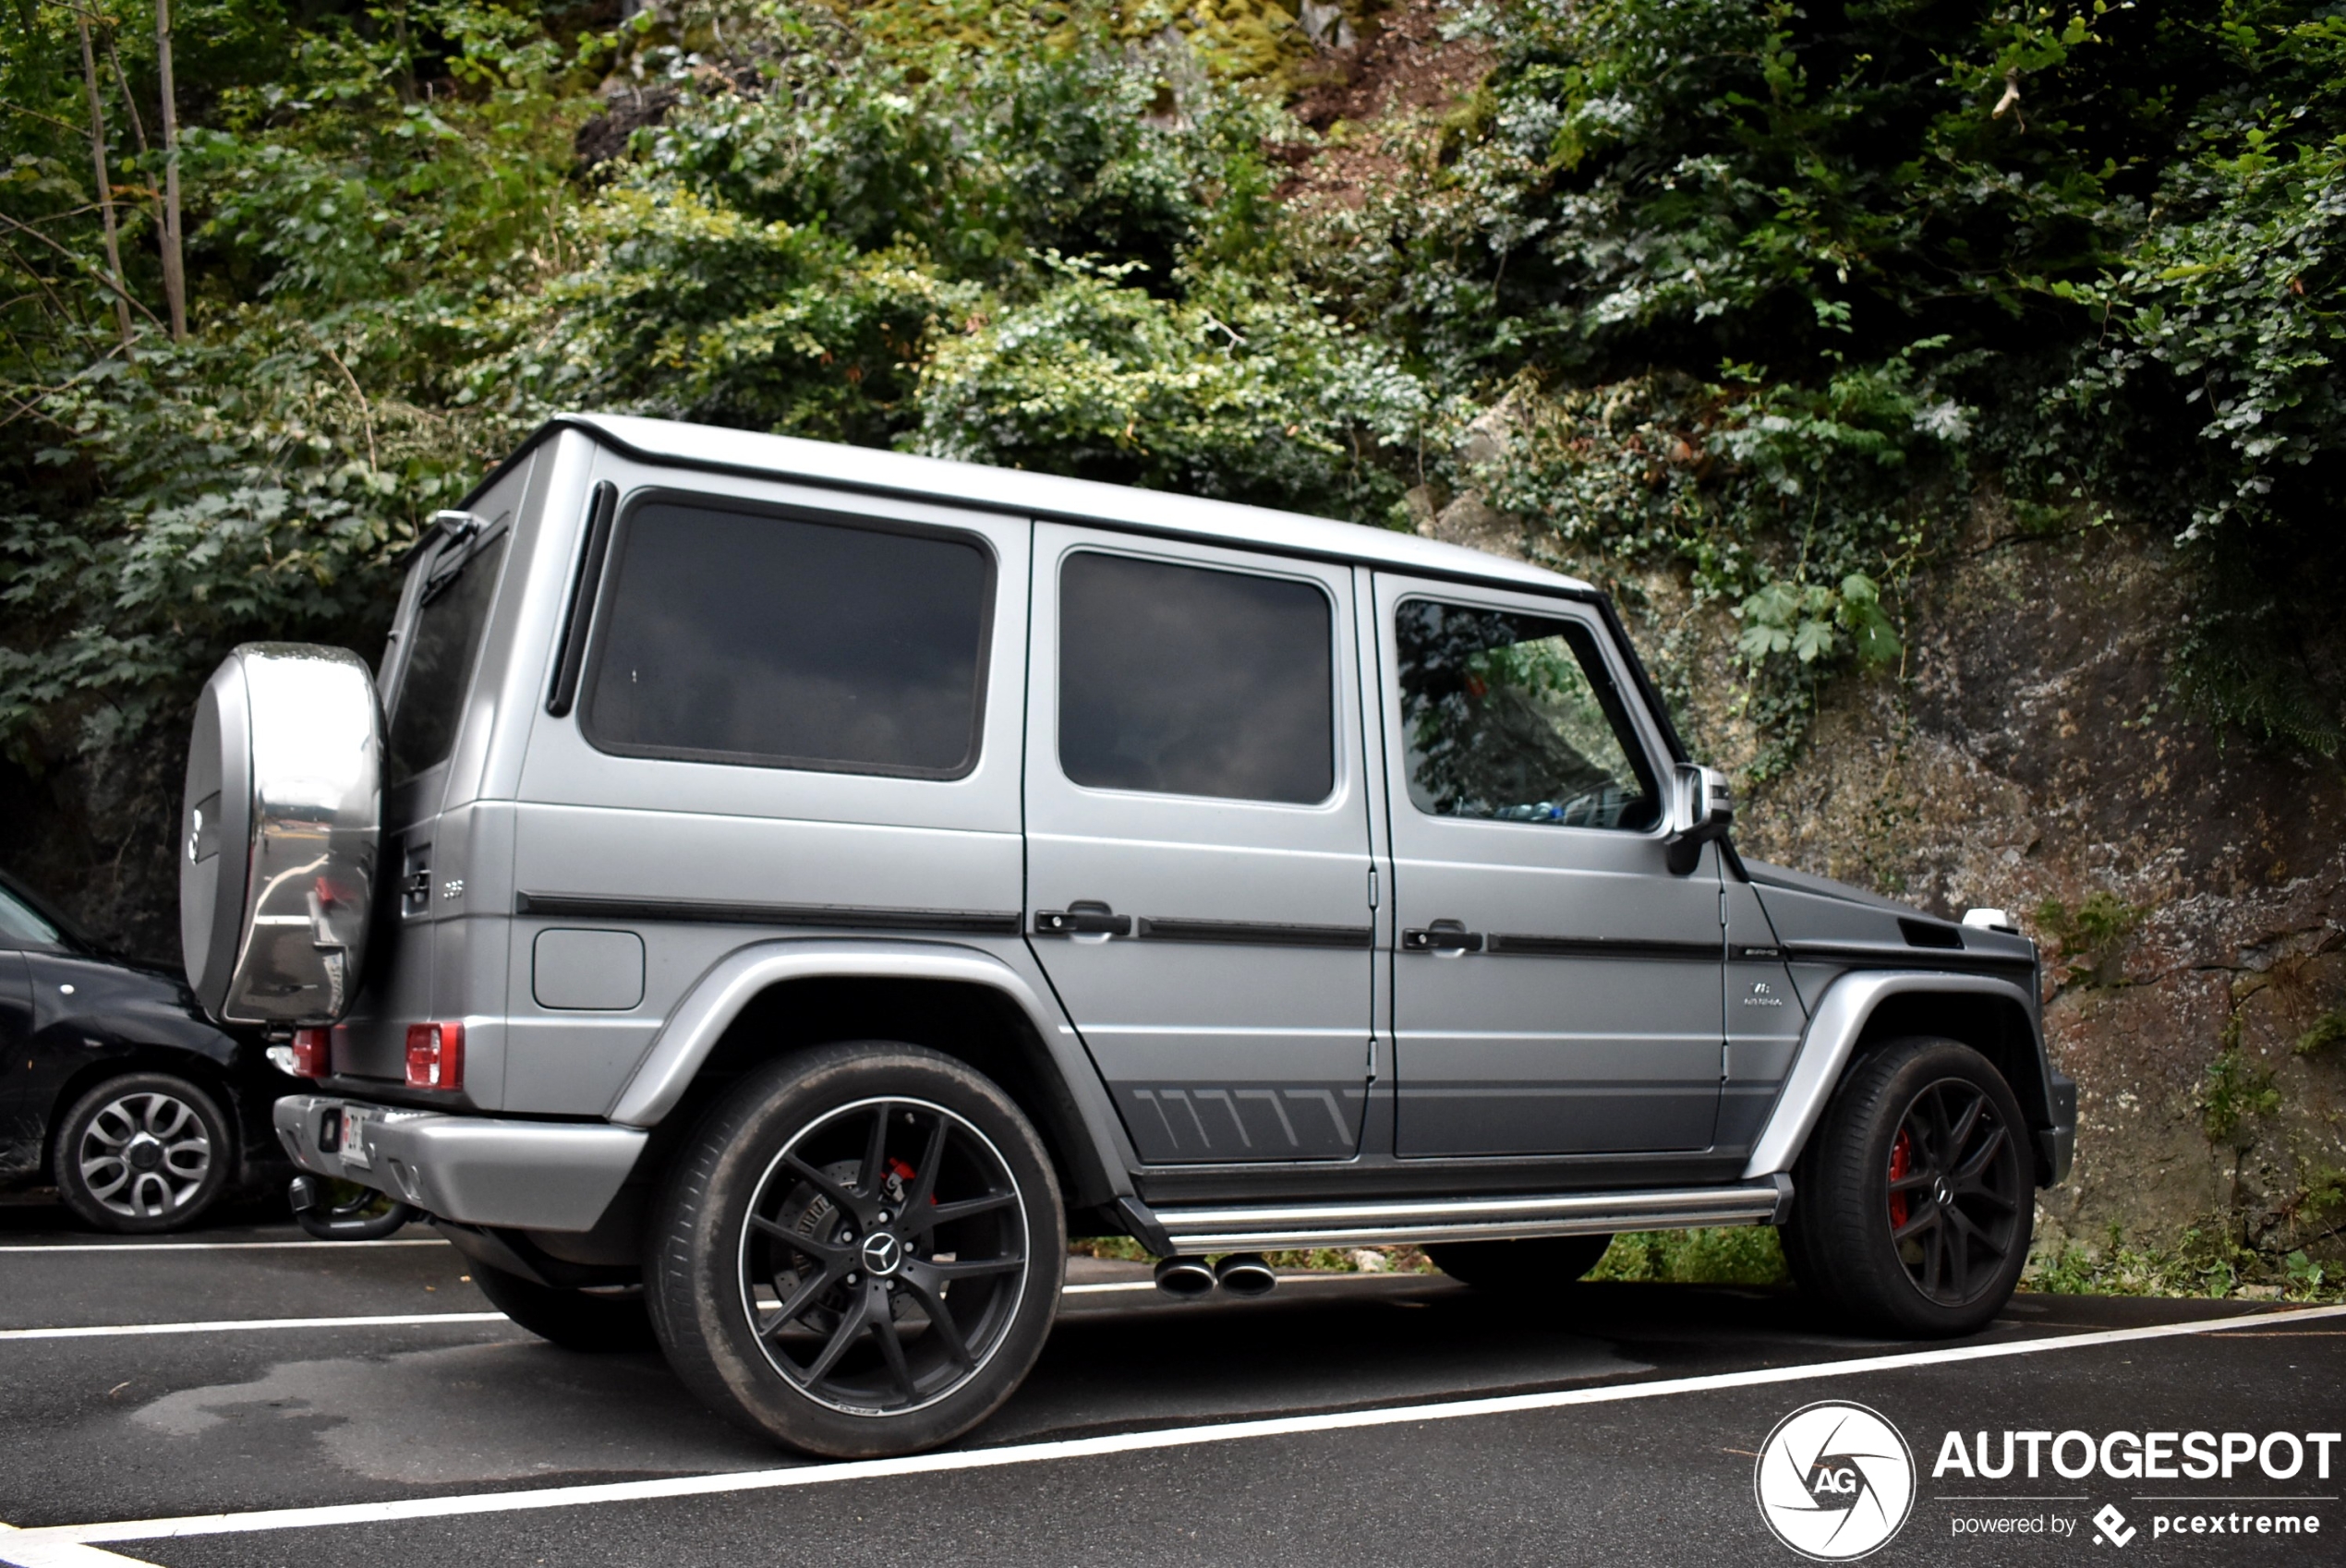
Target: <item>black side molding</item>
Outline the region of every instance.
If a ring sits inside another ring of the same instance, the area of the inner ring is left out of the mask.
[[[1784,944],[1780,950],[1784,961],[1835,963],[1856,968],[1991,972],[2010,975],[2034,973],[2035,961],[2026,957],[1969,950],[1908,948],[1854,943],[1802,942]]]
[[[1143,917],[1139,921],[1139,934],[1144,940],[1301,947],[1333,947],[1366,950],[1373,944],[1373,928],[1367,926],[1327,926]]]
[[[850,906],[720,902],[657,899],[612,899],[589,896],[522,892],[516,896],[515,911],[519,915],[623,922],[686,922],[701,923],[766,925],[804,928],[1006,935],[1019,935],[1021,921],[1017,911],[919,910]]]
[[[1503,956],[1609,958],[1627,959],[1717,961],[1722,958],[1723,945],[1714,943],[1598,938],[1581,938],[1515,934],[1491,934],[1485,951]]]

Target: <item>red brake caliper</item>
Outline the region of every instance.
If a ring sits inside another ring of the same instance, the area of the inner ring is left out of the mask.
[[[1912,1167],[1912,1145],[1909,1133],[1902,1128],[1892,1151],[1889,1167],[1889,1177],[1893,1184],[1908,1176]],[[1907,1194],[1893,1190],[1889,1197],[1890,1218],[1893,1229],[1905,1226],[1908,1217]]]
[[[888,1163],[889,1170],[901,1183],[910,1185],[916,1174],[915,1169],[901,1159],[891,1156]],[[928,1200],[933,1207],[937,1201],[933,1192]]]

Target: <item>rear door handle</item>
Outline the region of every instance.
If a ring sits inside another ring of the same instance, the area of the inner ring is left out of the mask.
[[[1452,955],[1483,951],[1484,940],[1482,934],[1467,930],[1462,922],[1452,920],[1436,920],[1426,928],[1406,929],[1401,934],[1401,951]]]
[[[1066,911],[1036,911],[1034,916],[1034,931],[1037,935],[1083,935],[1131,936],[1133,929],[1132,916],[1116,914],[1106,903],[1091,900],[1082,900],[1070,904]]]

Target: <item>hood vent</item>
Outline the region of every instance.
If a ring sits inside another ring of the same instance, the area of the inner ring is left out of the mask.
[[[1959,928],[1927,921],[1901,917],[1897,923],[1905,941],[1911,947],[1941,949],[1963,949],[1964,942]]]

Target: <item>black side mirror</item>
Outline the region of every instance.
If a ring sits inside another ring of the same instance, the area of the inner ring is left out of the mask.
[[[1724,837],[1732,827],[1734,814],[1732,792],[1727,776],[1719,770],[1691,763],[1682,763],[1675,770],[1669,837],[1666,841],[1666,864],[1673,875],[1687,875],[1697,867],[1703,844]]]

